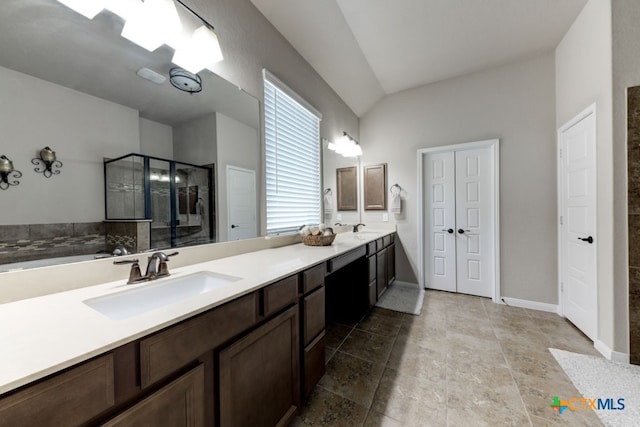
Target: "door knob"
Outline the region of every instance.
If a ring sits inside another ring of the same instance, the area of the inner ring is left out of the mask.
[[[587,238],[579,238],[578,236],[578,239],[589,243],[590,244],[592,244],[594,240],[592,236],[588,236]]]
[[[442,229],[442,231],[445,231],[449,233],[449,234],[453,234],[454,232],[455,231],[451,228],[447,229]]]
[[[461,228],[456,231],[460,234],[464,234],[466,232],[470,232],[470,230],[465,230]]]
[[[232,229],[237,228],[239,228],[239,226],[237,225],[232,224],[231,227]]]

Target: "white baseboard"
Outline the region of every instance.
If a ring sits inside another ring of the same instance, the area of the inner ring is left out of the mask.
[[[554,313],[558,313],[558,305],[554,304],[543,303],[534,301],[505,297],[502,297],[500,303],[505,303],[508,305],[523,308]]]
[[[609,360],[616,362],[630,364],[630,355],[627,353],[625,353],[614,351],[601,341],[597,339],[594,343],[594,348],[600,352],[603,356]]]

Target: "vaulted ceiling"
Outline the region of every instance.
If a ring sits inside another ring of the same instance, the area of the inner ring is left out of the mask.
[[[250,0],[342,98],[358,116],[362,116],[384,96],[408,89],[522,60],[554,49],[588,0]]]

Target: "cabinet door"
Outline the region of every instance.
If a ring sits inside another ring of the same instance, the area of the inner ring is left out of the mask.
[[[220,426],[252,426],[250,427],[285,425],[291,421],[300,401],[300,359],[298,305],[287,310],[223,350],[219,353]]]
[[[110,353],[44,380],[0,399],[0,426],[62,426],[82,424],[110,407],[114,404],[114,386],[113,357]],[[4,370],[12,367],[3,367]]]
[[[383,294],[386,289],[387,285],[387,249],[385,248],[378,252],[377,257],[377,285],[378,299]]]
[[[325,329],[325,288],[322,287],[304,297],[303,302],[303,341],[305,346],[309,344],[317,335]]]
[[[391,244],[387,249],[387,282],[389,286],[395,279],[395,244]]]
[[[325,357],[325,332],[323,331],[318,337],[305,347],[303,353],[303,395],[306,400],[313,390],[315,386],[320,380],[325,373],[326,368]]]
[[[195,427],[204,426],[205,403],[204,398],[204,366],[200,365],[144,399],[129,409],[102,425],[112,427],[121,426],[152,426]]]

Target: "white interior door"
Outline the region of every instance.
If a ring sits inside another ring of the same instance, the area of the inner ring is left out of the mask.
[[[429,224],[425,228],[427,245],[430,249],[425,260],[425,270],[429,272],[426,284],[428,288],[456,292],[456,236],[455,229],[456,225],[455,202],[455,152],[431,153],[425,157],[426,169],[424,188],[428,190],[425,200],[426,224]]]
[[[495,268],[495,219],[494,180],[496,179],[491,147],[473,148],[466,147],[462,149],[429,153],[424,156],[424,173],[425,249],[425,287],[435,289],[487,297],[493,297],[496,285]]]
[[[255,175],[255,171],[231,166],[227,166],[227,189],[228,211],[228,240],[236,240],[257,237],[256,192]]]
[[[562,314],[594,341],[597,336],[597,282],[596,259],[597,249],[596,226],[596,145],[595,108],[592,107],[559,130],[560,159],[559,188],[561,215],[561,228],[560,237],[561,255],[560,279]]]
[[[455,152],[456,162],[456,229],[457,291],[463,293],[487,297],[492,297],[494,288],[493,267],[493,229],[492,170],[490,153],[488,148],[459,151]]]

